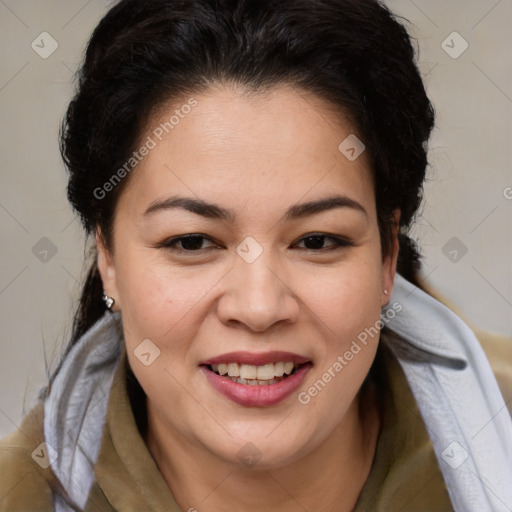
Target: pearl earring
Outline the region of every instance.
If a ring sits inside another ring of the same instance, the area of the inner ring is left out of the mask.
[[[103,295],[102,300],[105,302],[107,309],[111,310],[115,302],[115,300],[111,297],[107,295],[105,291],[103,291]]]

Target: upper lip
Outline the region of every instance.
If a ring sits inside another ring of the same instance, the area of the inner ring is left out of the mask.
[[[310,361],[308,358],[294,353],[282,351],[273,351],[261,353],[257,353],[242,351],[237,351],[223,354],[206,360],[201,363],[203,365],[210,365],[226,363],[235,363],[259,366],[272,363],[283,362],[292,362],[298,364],[306,363]]]

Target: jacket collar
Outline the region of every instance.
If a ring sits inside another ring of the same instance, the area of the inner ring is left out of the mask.
[[[446,366],[458,370],[463,370],[468,364],[468,355],[465,348],[464,339],[473,334],[467,325],[447,307],[408,281],[400,275],[396,273],[394,289],[388,305],[383,309],[383,315],[390,318],[388,327],[403,338],[407,343],[410,352],[420,361]]]
[[[471,329],[451,310],[397,274],[390,303],[397,303],[403,307],[389,322],[389,328],[399,335],[395,344],[391,346],[401,364],[427,428],[456,512],[478,512],[483,510],[508,511],[512,500],[512,421],[490,365],[482,348]]]

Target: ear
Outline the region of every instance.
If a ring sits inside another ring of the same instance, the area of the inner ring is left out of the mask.
[[[120,299],[117,287],[115,264],[113,256],[110,251],[106,248],[100,228],[98,226],[95,233],[95,239],[98,258],[98,268],[103,284],[103,288],[107,295],[113,298],[115,302],[112,308],[114,310],[120,310]]]
[[[399,247],[398,237],[399,229],[399,222],[401,213],[399,209],[396,209],[393,214],[392,240],[391,249],[388,255],[383,259],[382,268],[382,283],[381,306],[385,306],[389,301],[393,289],[398,257]],[[385,289],[389,293],[385,294]]]

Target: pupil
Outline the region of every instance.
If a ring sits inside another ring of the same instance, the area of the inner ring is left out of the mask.
[[[323,243],[324,237],[320,235],[314,235],[316,236],[311,236],[305,239],[306,246],[309,245],[313,245],[313,247],[308,247],[311,248],[316,249],[321,248],[323,247]],[[313,240],[313,244],[309,243],[308,245],[308,239],[309,241]]]
[[[189,250],[191,250],[200,249],[202,244],[202,237],[200,236],[192,236],[184,238],[183,238],[181,242],[184,249]]]

